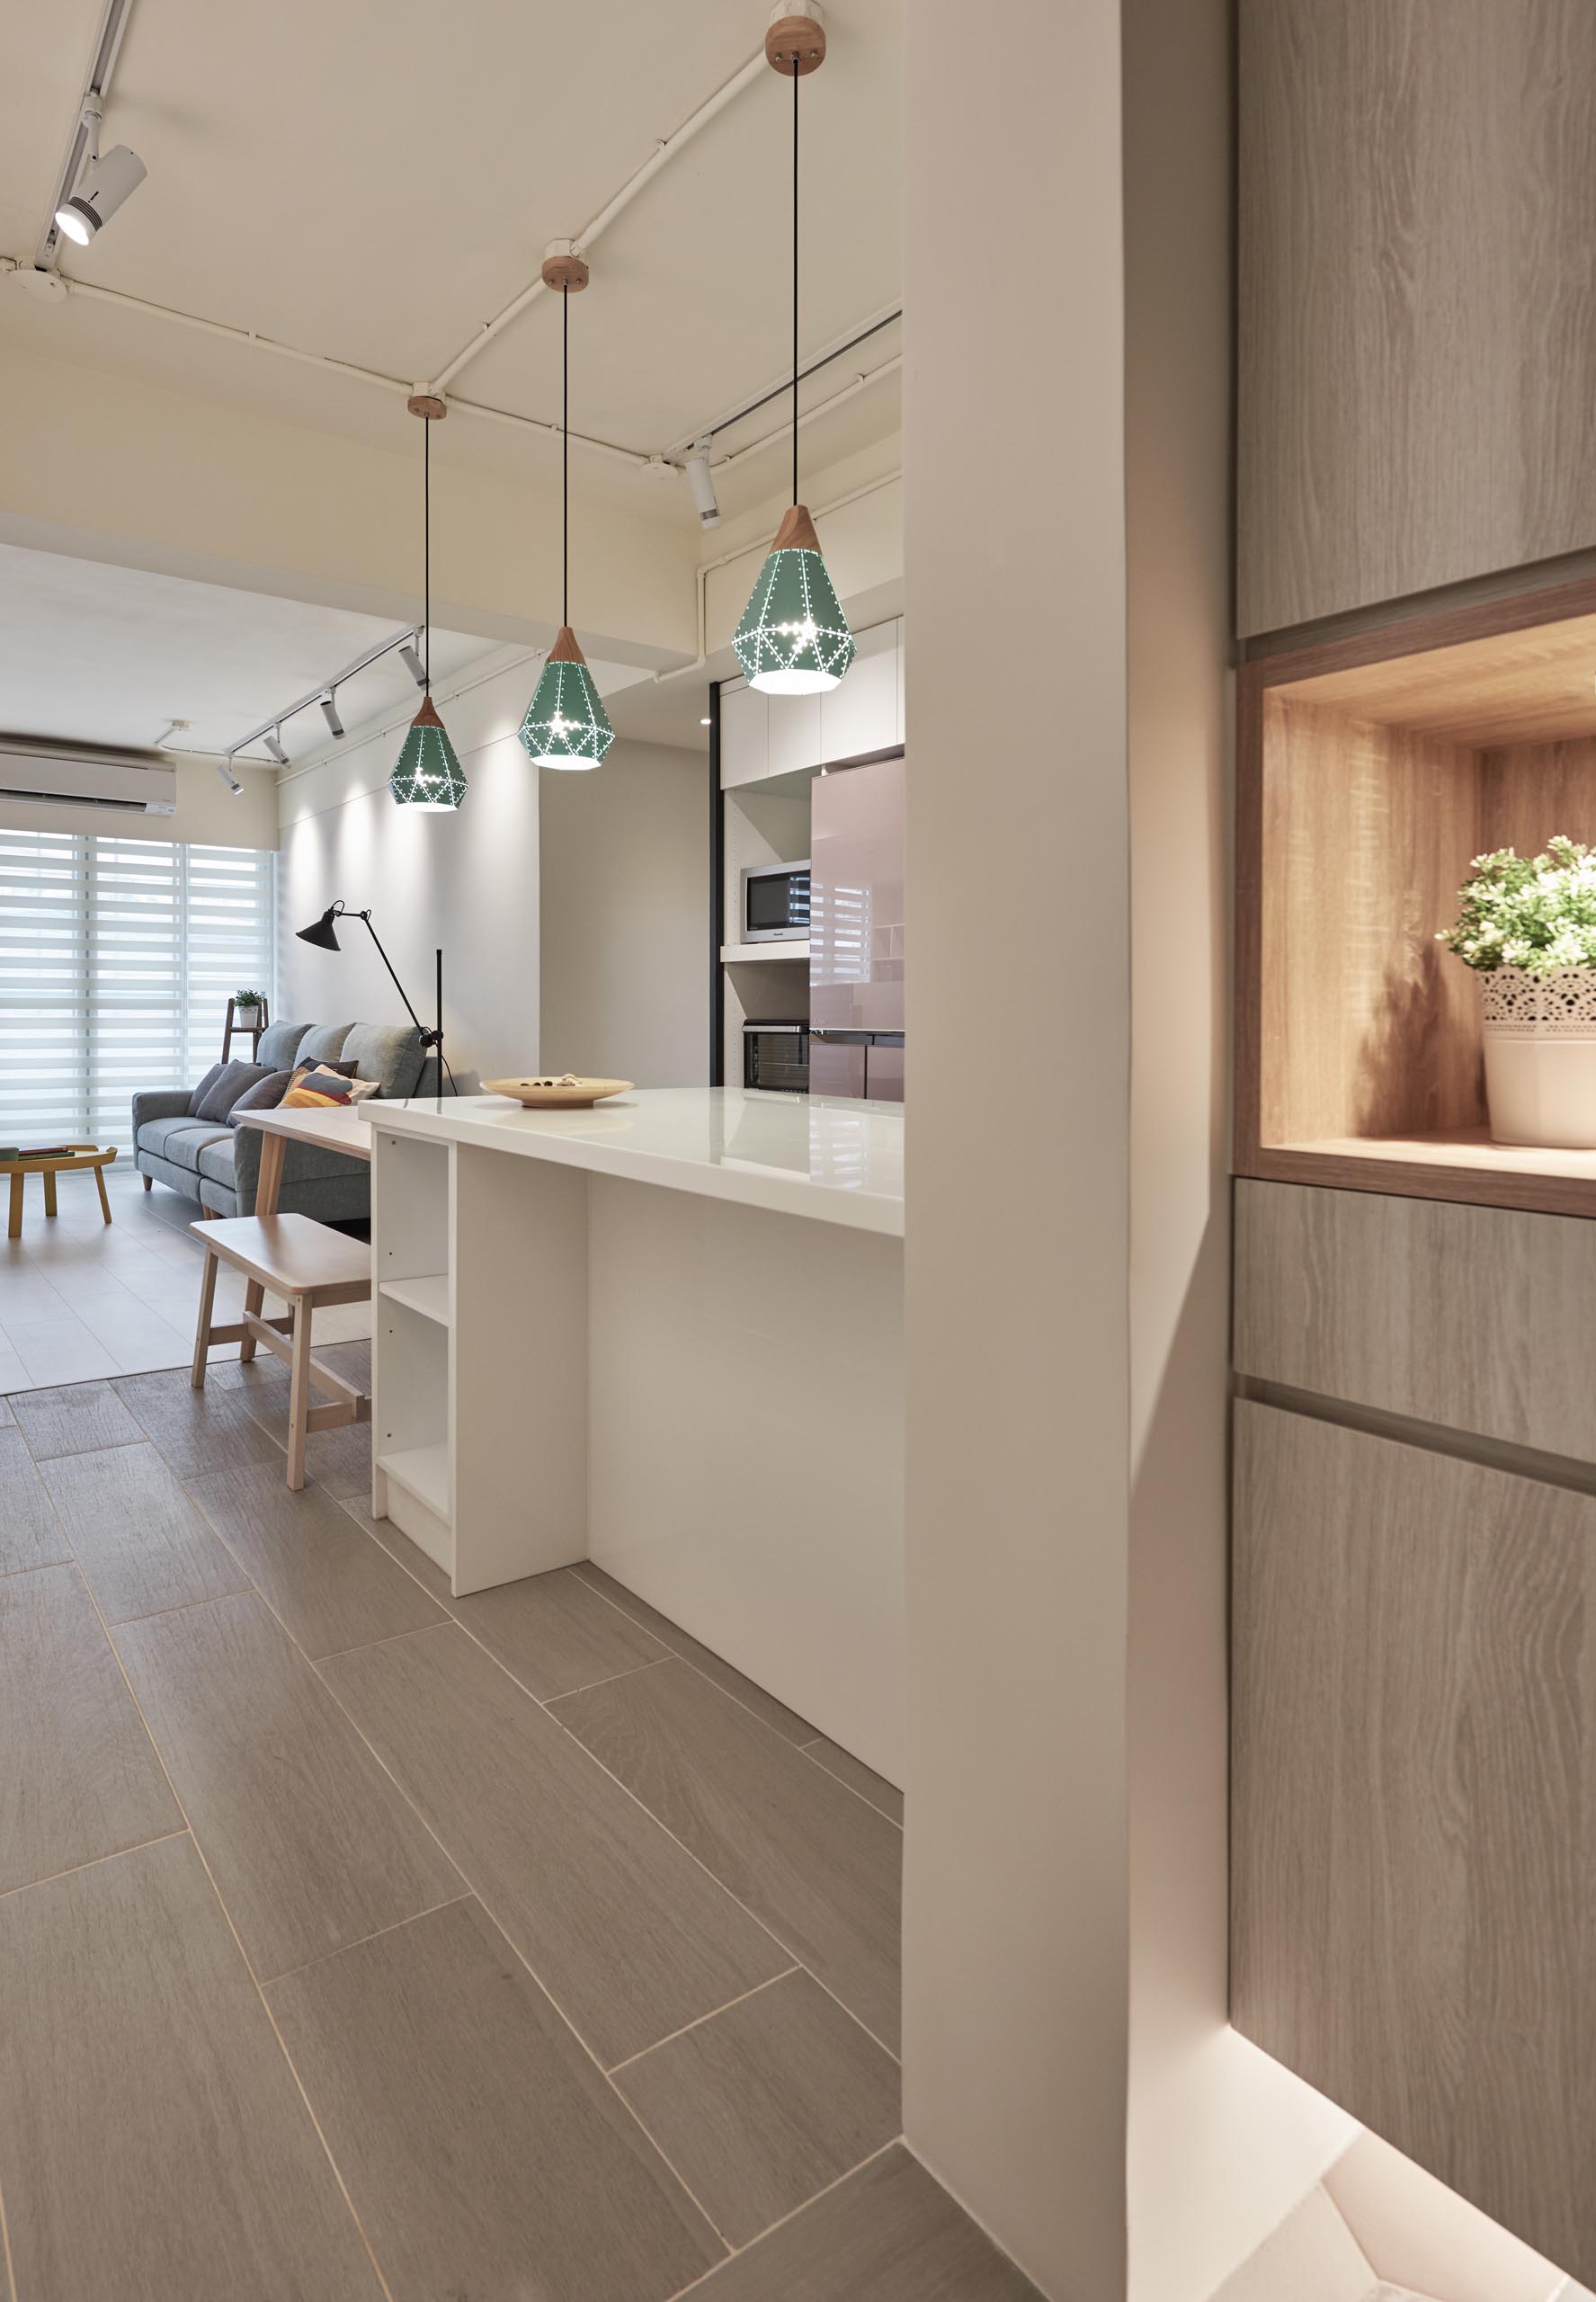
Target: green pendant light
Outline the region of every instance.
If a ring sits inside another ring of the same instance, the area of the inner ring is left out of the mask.
[[[467,782],[458,757],[430,693],[430,426],[446,416],[445,402],[434,395],[418,394],[408,398],[408,410],[424,421],[424,552],[423,702],[411,725],[389,779],[389,790],[396,803],[420,812],[441,812],[458,809],[466,795]]]
[[[734,650],[750,687],[765,693],[792,695],[825,691],[838,685],[855,655],[854,640],[824,562],[813,521],[798,497],[798,87],[801,77],[818,68],[825,55],[825,28],[816,16],[777,14],[766,32],[766,61],[793,81],[792,338],[793,342],[792,505],[781,522],[734,637]]]
[[[518,734],[534,765],[556,770],[587,771],[601,763],[615,734],[568,620],[568,328],[571,295],[586,288],[590,267],[567,241],[551,244],[540,270],[543,282],[562,296],[562,623]]]

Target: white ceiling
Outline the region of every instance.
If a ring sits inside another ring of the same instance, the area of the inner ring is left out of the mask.
[[[171,749],[218,753],[396,630],[391,620],[0,543],[0,732],[131,747],[152,747],[177,718],[192,724],[170,737]],[[417,691],[397,656],[360,674],[339,696],[339,710],[347,728],[413,701]],[[433,630],[431,668],[440,683],[495,647],[482,638]],[[297,760],[326,745],[329,734],[320,710],[310,710],[284,725],[283,747]],[[273,766],[259,745],[239,765]]]
[[[560,11],[527,8],[523,0],[391,0],[380,10],[340,0],[281,0],[263,11],[195,0],[133,0],[102,138],[133,145],[149,176],[90,249],[66,251],[65,274],[415,382],[430,378],[535,276],[547,241],[579,230],[656,147],[759,49],[769,11],[759,0],[623,0]],[[677,449],[694,429],[769,388],[788,360],[789,82],[763,72],[661,171],[590,251],[593,283],[572,307],[572,427],[643,452]],[[804,357],[837,343],[897,301],[901,0],[840,0],[827,11],[829,60],[803,87]],[[13,288],[0,298],[0,344],[7,339],[395,446],[409,445],[402,397],[107,303],[40,304]],[[11,11],[0,51],[0,249],[29,263],[47,212],[98,16],[99,0],[53,0],[50,8]],[[542,295],[458,377],[460,397],[547,421],[558,417],[559,299]],[[805,457],[826,463],[897,428],[897,382],[892,374],[804,429]],[[552,442],[462,413],[438,438],[437,454],[509,472],[549,466]],[[684,487],[575,451],[572,486],[626,496],[640,515],[692,521]],[[725,477],[721,500],[731,513],[777,488],[789,449],[778,441]],[[809,405],[896,353],[892,328],[807,386]],[[772,406],[722,444],[742,446],[782,420]]]

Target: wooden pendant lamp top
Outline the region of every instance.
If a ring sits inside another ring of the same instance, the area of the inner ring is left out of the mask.
[[[546,659],[548,663],[560,662],[585,663],[585,659],[579,643],[570,627],[562,625]]]
[[[412,727],[442,727],[443,724],[428,691],[411,723]]]
[[[763,45],[767,62],[783,76],[805,76],[818,68],[826,54],[826,38],[824,25],[815,18],[802,13],[779,16],[768,27]]]
[[[785,515],[771,548],[773,552],[787,549],[807,549],[820,554],[821,548],[812,518],[807,507],[800,504],[792,505]]]

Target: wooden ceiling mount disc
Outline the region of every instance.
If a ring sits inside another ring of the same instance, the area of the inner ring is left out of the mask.
[[[429,422],[443,420],[447,414],[446,404],[442,397],[430,393],[417,393],[407,398],[407,408],[412,415]]]
[[[826,37],[824,23],[816,14],[777,14],[773,16],[765,34],[764,47],[767,62],[783,76],[802,76],[816,70],[826,56]]]
[[[563,293],[580,292],[589,283],[590,268],[570,241],[556,241],[548,247],[539,274],[546,288]]]

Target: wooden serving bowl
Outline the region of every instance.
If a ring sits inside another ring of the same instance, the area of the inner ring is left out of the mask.
[[[483,1083],[486,1091],[513,1099],[528,1109],[589,1109],[597,1102],[625,1092],[635,1084],[629,1081],[562,1075],[489,1080]]]

